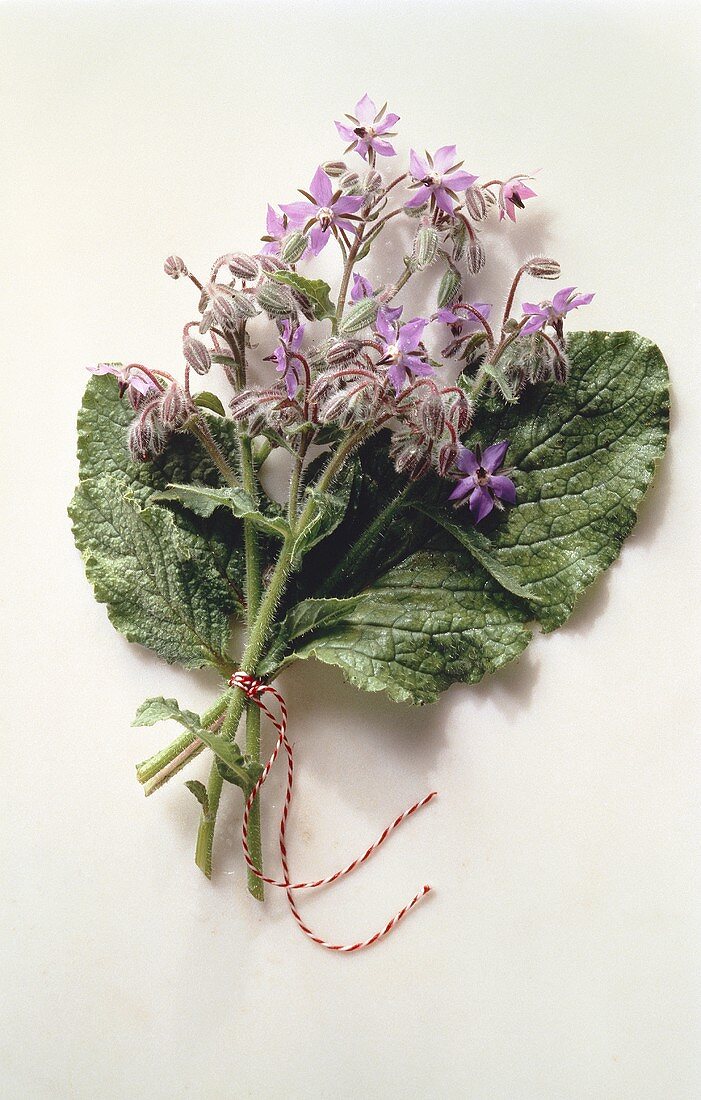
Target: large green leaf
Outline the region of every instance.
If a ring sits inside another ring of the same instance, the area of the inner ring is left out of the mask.
[[[518,503],[475,530],[466,510],[453,511],[446,500],[450,488],[433,477],[404,489],[386,459],[386,438],[372,439],[358,454],[360,469],[344,519],[335,533],[309,554],[292,593],[298,599],[361,596],[353,610],[329,627],[311,631],[292,652],[340,665],[351,681],[368,690],[386,689],[395,698],[428,701],[455,679],[473,682],[519,654],[528,642],[526,619],[535,618],[549,631],[567,619],[579,595],[616,558],[665,447],[668,419],[667,371],[659,349],[635,333],[575,333],[570,339],[571,375],[567,385],[531,387],[516,407],[482,410],[467,440],[488,444],[508,437]],[[437,520],[446,534],[436,536]]]
[[[210,664],[227,673],[230,664],[224,656],[229,636],[229,619],[236,606],[216,566],[206,540],[194,530],[179,527],[171,511],[144,505],[128,491],[123,478],[111,474],[86,480],[79,485],[69,509],[76,543],[84,557],[86,573],[95,590],[96,599],[106,604],[111,623],[129,640],[149,647],[170,663],[179,663],[189,668]]]
[[[295,272],[285,271],[278,271],[271,274],[270,278],[276,281],[287,285],[303,293],[308,299],[311,305],[315,320],[333,319],[337,310],[330,298],[330,286],[323,280],[311,280],[302,276]]]

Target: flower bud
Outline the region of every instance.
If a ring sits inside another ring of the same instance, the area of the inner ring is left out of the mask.
[[[211,358],[210,353],[205,344],[200,340],[187,336],[183,342],[183,354],[186,361],[191,368],[199,375],[205,375],[209,370],[211,366]]]
[[[309,241],[306,235],[300,230],[295,230],[286,236],[281,243],[280,255],[282,260],[286,263],[293,264],[300,260],[309,245]]]
[[[458,448],[451,440],[441,446],[438,453],[437,469],[440,476],[445,477],[452,468],[457,456]]]
[[[379,306],[377,299],[373,297],[366,297],[353,304],[345,315],[340,327],[340,332],[344,335],[356,333],[374,322],[376,318]]]
[[[556,260],[545,257],[533,257],[525,266],[525,272],[532,277],[543,279],[555,279],[559,278],[561,270],[560,265]]]
[[[229,288],[217,283],[209,283],[205,288],[206,300],[210,309],[213,317],[219,325],[229,325],[236,324],[240,318],[232,297],[232,292]]]
[[[432,264],[435,260],[437,256],[438,244],[438,231],[432,226],[425,226],[421,225],[414,240],[413,253],[413,265],[416,270],[422,270]]]
[[[249,296],[238,290],[231,290],[231,298],[236,310],[241,318],[249,319],[258,315],[254,300]]]
[[[455,221],[450,237],[453,243],[453,259],[460,260],[464,255],[468,237],[468,232],[465,223],[461,218]]]
[[[421,422],[428,437],[432,439],[438,439],[443,433],[445,425],[445,414],[442,400],[437,391],[430,391],[421,403],[420,408]]]
[[[444,273],[439,286],[437,301],[438,308],[444,308],[453,304],[461,296],[461,280],[459,272],[454,267],[448,267]]]
[[[298,311],[301,311],[306,318],[310,321],[315,321],[315,316],[313,304],[307,294],[295,287],[289,287],[293,301],[296,305]]]
[[[484,248],[477,240],[471,240],[467,247],[466,254],[466,264],[469,272],[475,276],[484,266],[486,259]]]
[[[140,419],[139,417],[131,423],[128,433],[128,446],[131,458],[136,462],[144,462],[149,460],[148,438]]]
[[[329,365],[336,367],[353,363],[357,360],[362,349],[362,344],[357,340],[349,339],[334,342],[327,353],[326,358]]]
[[[407,475],[413,481],[418,480],[430,471],[431,465],[432,447],[426,440],[413,439],[394,450],[394,465],[398,473]]]
[[[341,175],[338,180],[338,186],[344,191],[348,192],[357,188],[360,182],[360,177],[358,172],[354,170],[348,170]]]
[[[265,312],[272,318],[294,316],[297,312],[296,304],[289,288],[281,284],[270,281],[266,281],[258,290],[256,295],[258,303]]]
[[[258,259],[262,270],[268,274],[287,269],[287,265],[277,256],[273,254],[258,254]]]
[[[473,409],[471,403],[466,394],[454,394],[447,411],[448,417],[458,435],[462,434],[469,426],[473,417]]]
[[[565,353],[561,352],[559,357],[556,357],[552,367],[553,378],[555,382],[561,385],[566,383],[569,377],[570,365],[569,359]]]
[[[347,165],[342,161],[327,161],[322,166],[323,170],[329,177],[334,178],[341,176],[347,170]]]
[[[238,252],[230,254],[226,257],[227,264],[233,276],[240,279],[249,281],[254,279],[258,276],[259,268],[258,262],[250,255]]]
[[[465,193],[465,205],[469,214],[473,219],[478,221],[484,219],[487,213],[487,204],[484,191],[479,187],[469,187]]]
[[[365,192],[377,192],[382,188],[383,184],[382,174],[375,169],[370,169],[365,175],[362,181],[362,190]]]
[[[185,393],[177,383],[171,383],[163,395],[160,402],[160,416],[165,430],[176,431],[182,428],[191,415],[191,409]]]
[[[178,256],[173,255],[168,257],[164,263],[164,273],[173,279],[177,279],[189,275],[188,270],[183,260]]]

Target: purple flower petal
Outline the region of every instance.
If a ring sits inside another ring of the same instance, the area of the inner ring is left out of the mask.
[[[430,188],[426,186],[421,186],[415,193],[405,204],[405,207],[412,208],[418,207],[426,203],[430,198],[432,193]]]
[[[401,361],[391,365],[387,373],[390,380],[394,388],[396,394],[400,393],[404,385],[406,378],[406,371]]]
[[[515,504],[516,500],[516,490],[513,481],[509,478],[502,475],[490,477],[489,485],[494,495],[510,504]]]
[[[383,134],[390,130],[399,121],[400,117],[396,114],[389,112],[374,127],[376,134]]]
[[[328,206],[333,194],[333,190],[331,182],[328,176],[321,166],[319,165],[310,184],[309,191],[313,195],[319,206]]]
[[[507,451],[510,444],[510,440],[506,440],[499,443],[491,445],[484,450],[482,457],[482,464],[483,469],[492,474],[501,466]]]
[[[363,204],[365,200],[364,196],[342,196],[334,203],[331,209],[337,214],[345,214],[357,212]]]
[[[377,137],[372,140],[372,146],[379,155],[388,157],[397,155],[395,150],[391,143],[381,138]]]
[[[355,116],[361,124],[368,128],[372,126],[377,110],[375,103],[370,98],[366,92],[357,103],[355,107]]]
[[[375,324],[375,328],[378,333],[386,343],[391,344],[395,342],[396,338],[396,328],[394,324],[394,319],[389,316],[389,311],[381,308],[378,312]]]
[[[358,139],[358,135],[354,133],[353,129],[346,124],[345,124],[335,120],[335,125],[340,136],[347,142],[357,142]]]
[[[448,498],[451,501],[464,499],[475,487],[473,479],[469,476],[468,478],[460,479],[455,488]]]
[[[291,226],[294,221],[298,224],[302,224],[316,214],[317,207],[307,201],[298,201],[292,203],[279,205],[281,209],[288,217]]]
[[[593,299],[595,293],[583,294],[577,295],[571,300],[569,308],[571,310],[590,303]]]
[[[309,236],[310,242],[309,249],[309,253],[314,256],[318,255],[326,245],[330,237],[330,229],[322,229],[320,225],[315,225],[311,230]]]
[[[479,464],[473,451],[466,447],[463,447],[460,452],[456,460],[455,464],[458,469],[463,472],[471,475],[476,473],[479,467]]]
[[[488,515],[492,510],[494,506],[493,500],[487,490],[478,485],[473,492],[470,498],[469,508],[475,522],[478,523]]]
[[[413,178],[420,181],[430,173],[430,169],[428,163],[415,152],[412,148],[409,155],[410,172]]]
[[[410,352],[416,349],[425,328],[428,323],[426,319],[420,318],[415,318],[402,326],[398,333],[397,342],[400,349],[404,352]]]
[[[479,177],[463,171],[458,171],[444,177],[444,183],[449,186],[452,190],[457,191],[464,190],[472,186]]]
[[[436,203],[445,213],[452,214],[455,208],[453,200],[443,186],[439,186],[437,187],[431,188]]]
[[[433,156],[434,168],[438,174],[444,174],[457,160],[457,147],[454,145],[440,147]]]
[[[357,273],[353,273],[353,286],[350,295],[350,299],[355,302],[370,296],[374,293],[373,288],[368,279]]]
[[[552,306],[556,313],[563,315],[567,312],[568,300],[570,296],[576,288],[572,286],[560,289],[554,296],[552,300]]]
[[[520,331],[520,335],[524,336],[532,334],[542,329],[547,319],[546,314],[536,316],[532,316],[526,324]]]

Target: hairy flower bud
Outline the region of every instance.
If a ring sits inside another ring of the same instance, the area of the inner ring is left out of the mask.
[[[144,462],[149,460],[150,456],[148,445],[148,436],[141,422],[140,417],[131,423],[128,433],[128,446],[131,458],[136,462]]]
[[[297,305],[289,288],[276,282],[266,281],[258,290],[256,295],[258,303],[265,312],[272,318],[294,316],[297,312]]]
[[[378,300],[373,297],[366,297],[353,304],[348,310],[340,326],[341,334],[346,335],[356,333],[374,322],[376,318],[379,306]]]
[[[209,370],[211,366],[211,355],[205,344],[201,340],[187,336],[183,341],[183,354],[186,361],[191,368],[199,375],[205,375]]]
[[[445,428],[445,413],[442,400],[438,392],[434,390],[429,390],[428,394],[421,403],[420,408],[421,421],[427,436],[435,440],[440,438]]]
[[[238,252],[229,254],[226,258],[226,262],[233,276],[240,279],[249,281],[254,279],[258,276],[259,270],[259,265],[256,259],[247,254]]]
[[[263,254],[258,254],[258,258],[262,271],[268,274],[287,269],[287,265],[277,256],[273,254]]]
[[[477,240],[471,240],[467,246],[466,253],[466,264],[469,272],[474,275],[478,274],[484,266],[486,259],[484,248]]]
[[[382,175],[375,169],[370,169],[363,178],[362,183],[362,190],[366,192],[374,192],[378,191],[382,188],[383,182]]]
[[[438,245],[438,232],[435,227],[428,225],[423,225],[418,228],[413,247],[413,265],[416,270],[422,270],[433,263],[437,257]]]
[[[452,468],[457,456],[458,448],[451,440],[441,446],[438,452],[437,467],[438,472],[441,477],[445,477]]]
[[[347,192],[358,188],[360,181],[360,176],[358,172],[354,170],[348,170],[341,175],[338,180],[338,185],[342,190]]]
[[[415,437],[400,438],[391,450],[396,471],[400,474],[407,474],[412,481],[418,480],[430,470],[431,466],[432,448],[430,442],[424,439]]]
[[[249,319],[258,315],[254,300],[249,295],[237,290],[231,290],[231,298],[236,310],[241,318]]]
[[[334,178],[341,176],[347,169],[345,162],[338,160],[340,161],[331,161],[325,162],[322,166],[323,170],[329,177]]]
[[[525,266],[525,272],[532,277],[543,279],[555,279],[559,278],[561,270],[560,265],[556,260],[545,257],[533,257]]]
[[[484,191],[479,187],[469,187],[465,193],[465,205],[468,212],[473,219],[479,221],[486,217],[488,209]]]
[[[178,256],[172,255],[167,258],[164,263],[164,273],[173,279],[177,279],[189,275],[188,270],[183,260]]]
[[[469,426],[472,420],[474,414],[472,404],[466,394],[452,394],[453,398],[447,410],[447,416],[458,435],[462,434]]]
[[[205,286],[205,299],[215,321],[220,325],[232,325],[237,323],[239,319],[239,314],[233,299],[231,289],[221,284],[210,283]]]
[[[453,304],[461,295],[462,286],[459,272],[454,267],[448,267],[444,273],[439,286],[437,301],[438,308],[444,308]]]
[[[293,264],[300,260],[309,245],[309,241],[306,235],[300,230],[295,230],[286,236],[281,242],[280,255],[282,260],[287,263]]]
[[[192,410],[185,393],[177,383],[171,383],[163,395],[160,402],[160,417],[164,427],[168,431],[176,431],[182,428],[189,418]]]
[[[357,360],[362,349],[362,345],[358,340],[350,339],[341,340],[335,341],[327,352],[326,359],[329,365],[336,367],[353,363]]]

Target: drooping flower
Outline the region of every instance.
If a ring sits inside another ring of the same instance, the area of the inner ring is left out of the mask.
[[[506,440],[488,447],[483,451],[478,443],[473,451],[465,447],[461,448],[455,463],[458,470],[466,476],[459,479],[455,488],[448,499],[457,502],[456,507],[469,501],[470,512],[476,524],[492,512],[495,504],[501,508],[501,500],[513,505],[516,500],[516,490],[513,481],[508,477],[496,474],[502,465],[510,441]]]
[[[444,307],[438,310],[434,316],[434,319],[441,321],[450,327],[452,334],[455,338],[475,332],[484,331],[484,327],[476,316],[468,310],[461,310],[457,312],[453,309]],[[472,304],[473,308],[482,315],[483,319],[488,320],[492,308],[491,304],[477,302]]]
[[[308,201],[285,204],[281,204],[281,209],[295,225],[313,224],[310,236],[310,253],[315,256],[323,249],[328,241],[332,226],[354,233],[353,222],[343,215],[355,214],[363,204],[365,200],[363,196],[342,195],[339,190],[334,193],[331,181],[320,165],[316,171],[310,185]]]
[[[433,376],[435,371],[425,358],[426,353],[421,344],[421,338],[428,321],[422,318],[416,318],[400,326],[394,310],[380,309],[376,321],[376,331],[384,347],[384,353],[379,363],[388,367],[387,374],[397,394],[403,389],[408,375],[423,376]]]
[[[124,366],[118,363],[101,363],[96,366],[88,366],[87,370],[96,375],[113,375],[119,383],[120,396],[127,392],[144,398],[151,390],[156,391],[158,388],[151,378],[146,375],[137,364],[131,364]]]
[[[435,200],[437,206],[447,214],[453,214],[458,197],[456,192],[471,187],[478,177],[459,170],[463,162],[456,163],[457,154],[456,145],[440,147],[433,156],[426,154],[426,159],[422,158],[412,149],[410,153],[410,171],[415,184],[419,187],[415,194],[405,205],[410,208],[421,206],[431,198]]]
[[[272,239],[267,239],[261,251],[265,254],[279,254],[282,240],[286,234],[293,226],[289,217],[283,213],[277,213],[269,203],[267,207],[266,224],[266,237]]]
[[[399,119],[398,115],[386,112],[386,105],[378,112],[375,104],[366,93],[355,105],[355,115],[346,116],[353,125],[336,121],[335,124],[340,136],[351,144],[349,149],[355,149],[364,159],[369,160],[369,150],[383,156],[396,156],[396,150],[382,135],[388,134]]]
[[[370,297],[374,294],[374,290],[371,284],[367,278],[357,273],[353,273],[353,286],[350,293],[350,299],[355,302],[365,298]]]
[[[516,220],[516,208],[524,209],[524,200],[537,195],[522,179],[515,178],[502,184],[500,188],[498,202],[500,211],[499,216],[500,222],[507,215],[514,223]]]
[[[282,324],[281,340],[270,358],[277,362],[276,370],[283,375],[289,397],[294,398],[301,381],[300,375],[301,365],[296,356],[301,346],[304,335],[305,325],[299,325],[293,332],[290,320],[284,320]]]
[[[590,303],[594,297],[594,293],[580,294],[575,294],[576,287],[566,287],[556,293],[551,302],[545,301],[539,304],[529,303],[523,303],[523,314],[529,318],[519,333],[523,336],[539,331],[546,324],[550,324],[561,334],[563,320],[567,313],[579,307]]]

